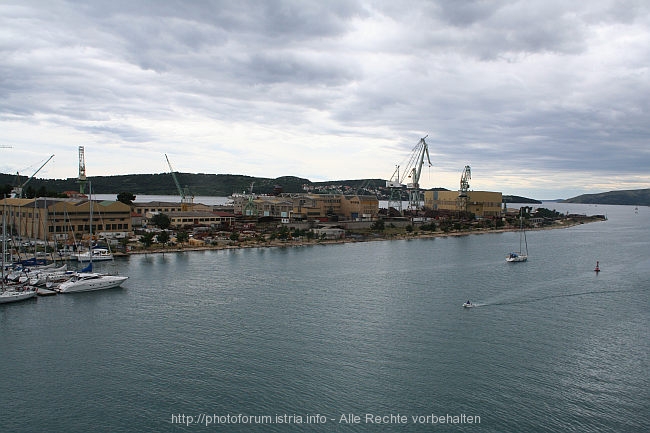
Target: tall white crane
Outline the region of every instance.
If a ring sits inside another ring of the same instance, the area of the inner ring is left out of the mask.
[[[469,183],[469,179],[471,179],[471,169],[469,165],[466,165],[460,179],[460,186],[458,200],[458,207],[461,212],[467,212],[468,192],[470,186]]]
[[[389,212],[392,207],[398,210],[401,215],[402,211],[402,203],[401,196],[404,186],[405,176],[408,176],[408,182],[406,185],[409,197],[409,210],[416,210],[420,209],[422,202],[422,195],[419,188],[419,184],[425,155],[430,168],[432,164],[430,158],[427,144],[425,140],[428,135],[419,140],[418,144],[413,149],[408,161],[405,165],[405,168],[400,176],[400,165],[396,166],[396,169],[389,181],[386,181],[386,187],[390,189],[390,197],[388,203]]]
[[[409,173],[408,177],[410,181],[407,184],[407,188],[409,195],[409,210],[417,210],[421,208],[422,196],[419,185],[422,169],[424,162],[424,157],[426,156],[429,167],[432,165],[430,158],[427,144],[425,140],[428,136],[428,135],[419,140],[418,144],[414,148],[406,167],[405,174]]]
[[[87,181],[86,174],[85,161],[84,150],[84,146],[79,146],[79,168],[78,183],[80,184],[80,188],[79,192],[82,194],[85,194],[85,188]]]
[[[194,196],[190,192],[188,187],[182,188],[181,187],[173,168],[166,154],[165,153],[165,157],[169,166],[171,174],[178,191],[181,198],[181,211],[187,211],[193,209],[193,202]]]

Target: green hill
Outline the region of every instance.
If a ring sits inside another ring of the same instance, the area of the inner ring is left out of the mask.
[[[182,188],[187,187],[193,195],[214,196],[228,196],[237,192],[248,191],[254,181],[254,191],[258,193],[271,194],[276,185],[281,186],[284,192],[303,192],[303,184],[311,184],[310,180],[291,176],[285,176],[273,179],[231,174],[175,173]],[[179,192],[170,173],[160,174],[140,174],[109,176],[96,176],[88,178],[92,185],[93,192],[99,194],[108,194],[122,192],[130,192],[134,194],[159,195],[175,195]],[[79,185],[76,178],[60,179],[42,179],[34,178],[28,184],[26,191],[30,189],[38,191],[43,188],[59,193],[72,190],[79,191]],[[12,186],[24,183],[27,179],[26,175],[17,181],[15,175],[0,174],[0,185],[4,186],[3,190],[8,193]]]
[[[650,189],[640,189],[638,190],[628,190],[612,191],[594,194],[586,194],[561,201],[567,203],[601,204],[622,205],[633,205],[650,206]]]

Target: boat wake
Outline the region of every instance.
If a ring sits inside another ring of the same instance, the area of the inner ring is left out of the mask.
[[[532,303],[546,300],[551,299],[566,298],[582,296],[593,295],[616,293],[622,293],[638,291],[641,289],[631,290],[627,290],[610,290],[590,291],[557,295],[551,295],[531,298],[523,300],[517,300],[501,302],[487,303],[480,304],[476,304],[476,306],[496,306],[511,305]]]

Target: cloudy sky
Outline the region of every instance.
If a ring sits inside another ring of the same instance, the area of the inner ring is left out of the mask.
[[[87,176],[167,172],[166,152],[178,172],[242,174],[261,177],[300,176],[313,181],[391,177],[397,165],[404,167],[421,137],[427,136],[432,165],[422,169],[421,186],[458,189],[464,165],[472,166],[471,189],[499,191],[541,199],[565,198],[585,193],[650,187],[650,3],[645,0],[379,1],[331,0],[326,1],[48,0],[0,1],[0,132],[0,172],[30,175],[52,154],[56,156],[36,175],[40,178],[70,178],[78,175],[78,146],[84,146]]]

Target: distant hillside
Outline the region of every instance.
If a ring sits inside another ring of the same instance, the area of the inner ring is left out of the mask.
[[[250,192],[252,184],[254,194],[272,194],[277,185],[284,193],[301,193],[307,190],[317,193],[334,193],[375,195],[381,200],[388,200],[391,191],[386,187],[386,179],[335,180],[331,181],[313,182],[308,179],[291,176],[283,176],[274,179],[232,174],[175,173],[181,188],[187,188],[194,196],[229,196],[235,193]],[[160,173],[158,174],[138,174],[88,177],[88,181],[92,184],[92,192],[98,194],[109,194],[127,192],[137,195],[178,195],[178,190],[170,173]],[[79,191],[79,185],[76,178],[60,179],[49,179],[35,178],[30,181],[25,189],[25,196],[31,197],[35,195],[44,196],[45,192],[62,193],[66,191]],[[0,192],[8,194],[12,187],[27,181],[27,175],[16,179],[16,175],[0,174]],[[518,196],[507,195],[502,198],[508,203],[541,203],[540,201]],[[404,200],[409,199],[405,188],[401,194]],[[432,188],[432,190],[448,190],[444,188]]]
[[[561,201],[567,203],[600,204],[623,205],[633,205],[650,206],[650,189],[640,189],[638,190],[630,190],[612,191],[594,194],[586,194]]]
[[[187,187],[193,195],[214,196],[228,196],[236,192],[250,191],[251,183],[254,183],[254,192],[266,194],[272,193],[275,186],[279,184],[284,192],[303,192],[302,185],[312,183],[307,179],[290,176],[285,176],[273,179],[241,175],[221,174],[209,174],[175,173],[182,189]],[[153,195],[175,195],[179,192],[170,173],[160,174],[140,174],[109,176],[97,176],[88,178],[92,185],[93,192],[99,194],[107,194],[123,192],[131,192],[136,195],[140,194]],[[76,178],[60,179],[42,179],[34,178],[28,184],[26,189],[38,190],[43,187],[50,191],[61,192],[80,189]],[[15,175],[0,174],[0,185],[13,186],[17,183]],[[28,179],[25,175],[17,182],[21,184]]]
[[[542,202],[538,200],[523,197],[519,196],[509,195],[503,195],[501,200],[505,203],[522,203],[541,204]]]

